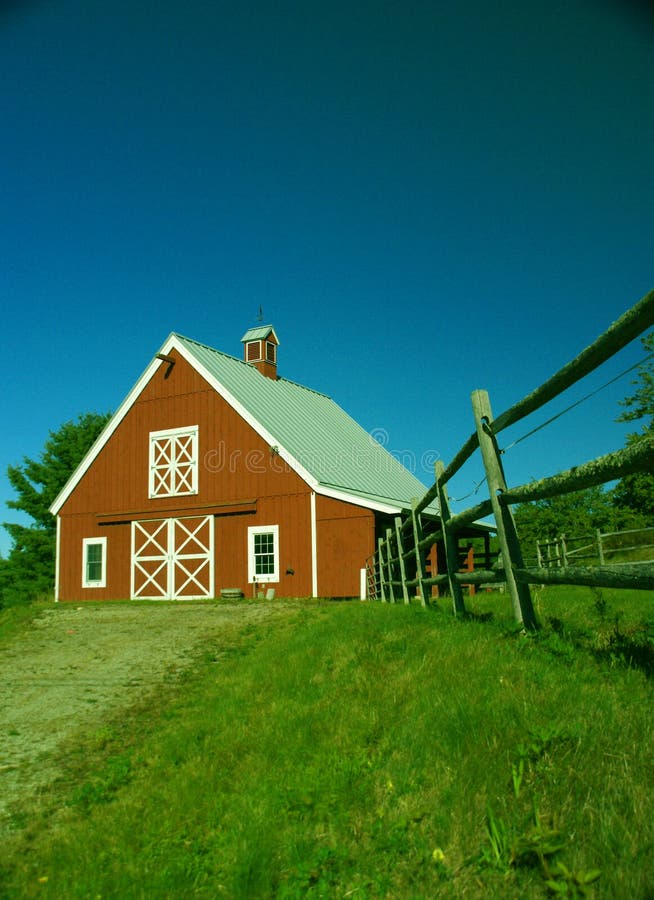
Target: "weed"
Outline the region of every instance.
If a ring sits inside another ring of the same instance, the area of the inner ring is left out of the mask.
[[[548,827],[544,824],[540,814],[537,802],[534,798],[533,807],[533,823],[526,829],[524,833],[517,836],[512,848],[512,861],[514,865],[534,865],[539,864],[546,872],[545,865],[546,860],[560,852],[565,847],[565,840],[561,831],[552,827]]]
[[[519,756],[517,763],[512,763],[511,769],[512,773],[512,782],[514,795],[517,800],[520,796],[524,776],[525,764],[525,760],[523,756]]]
[[[572,872],[562,863],[558,862],[554,868],[549,872],[545,883],[551,893],[558,896],[575,898],[588,896],[590,887],[601,877],[601,870],[595,870]]]
[[[487,808],[486,830],[487,846],[482,848],[478,861],[483,866],[485,865],[496,868],[503,872],[508,872],[513,862],[513,854],[512,850],[514,838],[509,828],[503,819],[496,817],[490,805]]]
[[[599,588],[591,587],[590,589],[592,593],[594,600],[593,606],[601,622],[606,621],[609,613],[609,605],[603,593]]]
[[[486,831],[487,845],[483,847],[477,860],[479,864],[496,868],[506,874],[514,867],[543,866],[544,861],[560,852],[566,846],[562,833],[558,830],[544,825],[535,801],[532,820],[523,828],[512,827],[503,819],[495,815],[489,804],[487,808]]]

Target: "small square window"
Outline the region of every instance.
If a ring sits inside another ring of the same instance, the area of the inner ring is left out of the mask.
[[[106,537],[99,538],[89,538],[83,539],[82,584],[84,588],[106,587]]]

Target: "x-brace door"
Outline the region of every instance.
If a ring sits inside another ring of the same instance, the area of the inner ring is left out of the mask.
[[[213,516],[132,521],[132,564],[131,595],[133,599],[195,599],[213,596],[214,539]]]

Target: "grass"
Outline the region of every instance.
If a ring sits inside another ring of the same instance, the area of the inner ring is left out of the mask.
[[[35,602],[35,603],[20,605],[15,605],[4,608],[0,607],[0,644],[10,640],[13,635],[19,632],[36,618],[47,608],[52,608],[52,603],[47,604],[43,602]]]
[[[192,671],[178,682],[163,685],[156,698],[121,715],[81,745],[65,748],[64,775],[46,797],[28,800],[15,812],[14,827],[4,842],[0,865],[0,896],[5,898],[298,897],[420,898],[577,896],[647,898],[654,893],[654,819],[650,797],[654,763],[651,674],[646,656],[629,655],[632,644],[652,649],[654,611],[651,594],[563,588],[547,590],[535,598],[545,628],[533,638],[517,634],[506,616],[510,604],[505,596],[479,594],[469,602],[475,618],[456,622],[447,611],[372,604],[305,604],[292,619],[247,628],[227,645],[207,644]],[[617,626],[624,641],[613,655],[603,652]]]

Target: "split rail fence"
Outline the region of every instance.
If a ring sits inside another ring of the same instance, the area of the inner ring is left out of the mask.
[[[550,477],[511,488],[507,484],[497,438],[501,431],[529,416],[589,374],[654,324],[654,291],[649,292],[576,357],[535,390],[495,418],[486,390],[475,390],[471,396],[475,430],[448,465],[436,462],[434,483],[421,498],[412,501],[411,509],[396,517],[384,536],[378,538],[376,551],[366,562],[367,597],[381,601],[409,603],[416,596],[424,606],[429,603],[433,586],[449,590],[455,615],[466,614],[463,585],[505,584],[511,599],[515,620],[529,630],[538,627],[529,585],[565,584],[654,590],[654,563],[584,566],[567,564],[526,566],[511,508],[513,504],[557,496],[605,483],[635,472],[654,472],[654,438],[650,437]],[[492,567],[486,542],[486,567],[480,570],[461,572],[459,538],[477,519],[493,516],[501,554]],[[478,449],[482,458],[489,498],[453,516],[450,511],[447,484]],[[444,550],[445,572],[434,573],[437,543]]]
[[[596,560],[600,566],[630,564],[633,560],[618,557],[639,555],[641,562],[654,562],[654,527],[634,529],[603,533],[598,528],[593,535],[570,536],[563,534],[550,541],[536,541],[537,565],[550,568],[577,564],[580,560]]]

